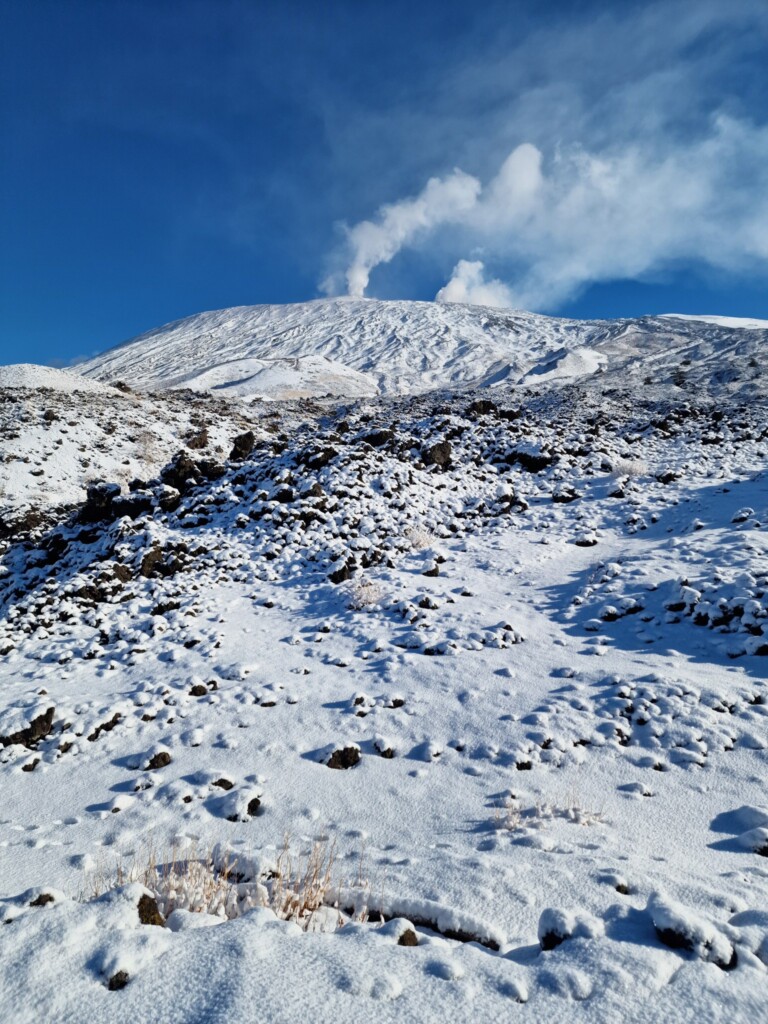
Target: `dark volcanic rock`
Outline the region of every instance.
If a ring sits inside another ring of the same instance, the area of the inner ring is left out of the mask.
[[[386,429],[373,431],[361,436],[360,440],[365,442],[374,447],[381,447],[395,439],[394,431]]]
[[[50,707],[42,714],[32,719],[27,727],[9,735],[0,737],[0,745],[7,746],[14,744],[21,744],[32,750],[37,742],[45,737],[51,732],[55,710],[54,707]]]
[[[442,467],[449,465],[451,458],[451,444],[447,441],[440,441],[423,450],[421,454],[422,460],[426,466],[436,465]]]
[[[138,912],[139,920],[142,925],[165,926],[165,921],[159,910],[156,900],[145,892],[140,898],[138,905]]]
[[[170,464],[161,471],[161,481],[183,494],[198,482],[200,471],[196,462],[185,452],[179,452]]]
[[[133,494],[126,496],[119,496],[114,499],[112,503],[112,514],[115,519],[125,516],[135,519],[144,514],[153,512],[155,506],[152,496],[148,494]]]
[[[154,755],[147,764],[147,770],[156,770],[165,767],[171,763],[171,755],[163,750]]]
[[[121,489],[118,484],[101,482],[90,485],[87,489],[87,499],[81,510],[78,518],[81,523],[94,523],[103,521],[114,517],[113,503],[120,495]]]
[[[326,762],[327,766],[332,769],[345,770],[353,767],[358,764],[361,758],[360,752],[357,747],[350,746],[342,749],[335,750]]]
[[[529,472],[535,473],[549,467],[555,461],[553,456],[542,453],[538,453],[522,450],[515,450],[506,454],[505,461],[511,465],[517,464]]]
[[[229,460],[242,461],[252,452],[255,442],[255,436],[253,430],[249,430],[236,436],[233,440],[233,446],[229,456]]]

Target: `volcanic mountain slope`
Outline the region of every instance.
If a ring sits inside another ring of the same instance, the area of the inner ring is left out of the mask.
[[[154,475],[184,446],[202,459],[222,461],[231,452],[233,436],[252,428],[258,435],[269,434],[272,424],[271,411],[251,402],[248,407],[205,392],[139,393],[121,381],[113,387],[71,372],[24,364],[0,368],[0,540],[14,534],[17,525],[54,520],[60,511],[83,501],[89,485],[107,479],[128,489],[131,480]]]
[[[22,1023],[48,1016],[102,1020],[239,1020],[392,1021],[474,1017],[572,1021],[575,1001],[585,1021],[705,1020],[723,1004],[733,1022],[757,1021],[768,999],[768,814],[764,787],[768,756],[768,476],[768,431],[762,364],[750,365],[761,333],[697,325],[682,327],[686,356],[625,323],[604,329],[604,370],[564,379],[548,370],[556,349],[577,356],[562,336],[537,354],[525,383],[358,401],[245,406],[216,424],[219,452],[189,445],[120,489],[108,477],[79,504],[9,537],[0,573],[0,918],[0,1016]],[[280,853],[286,832],[293,851],[334,851],[336,863],[312,913],[289,909],[282,882],[302,872]],[[204,885],[178,874],[186,863],[201,866]],[[208,426],[201,396],[196,430]],[[650,360],[628,372],[640,349]],[[129,344],[119,356],[139,365]]]
[[[106,477],[127,487],[133,478],[155,474],[183,444],[219,461],[228,454],[232,435],[251,428],[260,437],[272,430],[275,411],[256,397],[279,403],[283,420],[300,422],[312,395],[325,405],[403,391],[420,393],[434,385],[456,389],[472,383],[492,389],[517,381],[526,389],[557,388],[571,380],[601,379],[606,389],[612,382],[637,388],[666,387],[679,397],[692,390],[718,401],[763,402],[767,393],[765,353],[768,333],[757,321],[664,317],[609,321],[571,321],[469,306],[422,303],[335,300],[290,306],[247,307],[204,314],[162,328],[104,354],[70,372],[25,365],[0,368],[0,536],[12,533],[15,522],[39,519],[52,509],[81,501],[88,485]]]
[[[743,364],[762,355],[768,338],[768,329],[746,330],[735,325],[666,317],[605,321],[564,320],[528,313],[456,304],[339,299],[291,305],[242,307],[200,314],[149,332],[76,367],[83,375],[103,381],[128,380],[137,388],[155,390],[182,387],[241,397],[285,398],[330,395],[354,398],[377,394],[386,395],[418,393],[435,388],[492,385],[508,380],[580,377],[612,367],[634,376],[639,383],[650,373],[658,381],[688,365],[701,379],[722,376],[722,359]]]

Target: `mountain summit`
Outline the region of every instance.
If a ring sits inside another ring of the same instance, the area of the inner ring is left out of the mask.
[[[420,393],[436,388],[493,385],[505,381],[543,382],[555,378],[582,377],[610,368],[623,368],[642,377],[651,363],[654,375],[671,371],[684,360],[701,370],[722,368],[722,351],[747,355],[768,336],[767,330],[747,329],[732,324],[667,316],[595,321],[559,319],[525,312],[467,305],[425,302],[334,299],[287,305],[244,306],[203,313],[154,329],[76,367],[85,376],[107,382],[124,379],[143,390],[189,389],[233,397],[284,399],[330,395],[351,398]]]

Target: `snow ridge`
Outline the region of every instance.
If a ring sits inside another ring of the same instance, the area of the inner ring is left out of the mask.
[[[702,370],[718,359],[721,348],[734,348],[743,359],[764,345],[768,332],[757,332],[751,336],[726,324],[648,317],[631,320],[577,321],[487,307],[421,302],[336,299],[281,306],[245,306],[204,313],[163,326],[81,364],[77,369],[87,377],[108,381],[126,379],[139,388],[157,390],[172,388],[213,389],[217,394],[269,398],[333,395],[351,397],[421,393],[436,388],[493,385],[505,380],[566,378],[594,374],[608,366],[640,372],[640,363],[652,361],[654,372],[667,372],[686,358]]]

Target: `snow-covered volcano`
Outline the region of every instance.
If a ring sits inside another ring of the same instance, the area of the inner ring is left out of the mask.
[[[766,341],[768,330],[669,317],[590,321],[561,319],[523,312],[468,305],[419,302],[335,299],[288,305],[247,306],[202,313],[150,331],[79,366],[80,373],[102,381],[127,380],[140,389],[188,388],[239,397],[290,398],[331,394],[350,398],[423,392],[434,388],[489,385],[526,378],[530,382],[585,376],[610,368],[666,375],[683,362],[699,371],[723,371],[723,351],[742,361]]]
[[[718,1005],[735,1024],[763,1020],[768,999],[768,660],[768,412],[764,328],[671,317],[579,323],[465,306],[341,301],[204,314],[142,337],[72,373],[24,365],[0,370],[0,1020],[36,1024],[39,1018],[93,1021],[196,1020],[356,1022],[366,1014],[384,1022],[474,1018],[601,1022],[708,1021]],[[293,400],[342,387],[345,401]],[[248,403],[258,393],[285,400]]]

